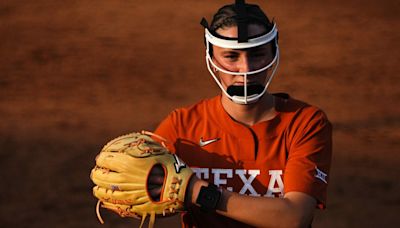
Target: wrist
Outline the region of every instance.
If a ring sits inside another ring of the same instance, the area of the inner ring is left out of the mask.
[[[209,211],[215,210],[224,211],[226,210],[226,198],[223,193],[225,192],[223,189],[219,188],[210,187],[208,182],[202,180],[193,175],[189,182],[187,191],[187,195],[185,201],[186,207],[194,204],[195,205],[201,207],[205,210],[207,207]],[[206,201],[210,200],[210,197],[214,198],[215,202],[204,202],[204,197],[206,197],[207,199]],[[208,208],[211,205],[209,204],[213,205],[212,208]],[[201,190],[203,195],[201,196],[200,195]],[[198,202],[203,202],[203,205],[202,205]],[[202,200],[198,197],[203,197]],[[206,188],[204,189],[202,191],[202,188]],[[219,191],[217,192],[214,191]]]
[[[208,182],[202,180],[196,177],[198,176],[194,175],[192,175],[194,176],[190,179],[187,191],[188,194],[186,200],[188,204],[196,204],[196,201],[198,197],[200,190],[202,186],[208,186]]]
[[[196,201],[196,204],[200,206],[201,210],[205,212],[215,212],[217,209],[219,205],[222,193],[222,189],[220,189],[215,185],[210,183],[208,186],[201,186],[201,188]]]

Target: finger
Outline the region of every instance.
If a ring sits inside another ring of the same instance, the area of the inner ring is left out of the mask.
[[[149,194],[152,196],[160,195],[161,193],[162,188],[158,187],[151,189],[149,189]]]
[[[155,165],[152,169],[151,168],[150,175],[160,175],[164,176],[164,170],[162,166],[160,165]]]
[[[158,185],[162,186],[164,182],[164,176],[149,176],[148,183],[150,185]]]
[[[162,188],[158,187],[157,188],[149,189],[148,191],[150,198],[154,201],[160,201],[161,194]]]

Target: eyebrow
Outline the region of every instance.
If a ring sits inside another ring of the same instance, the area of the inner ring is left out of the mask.
[[[233,50],[227,50],[222,52],[222,54],[238,54],[239,50],[231,49]]]
[[[259,51],[265,51],[269,49],[269,47],[265,46],[261,46],[252,48],[246,49],[243,50],[247,51],[252,51],[250,52]]]
[[[222,51],[222,54],[239,54],[240,51],[250,52],[252,53],[263,52],[267,51],[268,48],[266,47],[254,47],[256,48],[242,49],[233,49]]]

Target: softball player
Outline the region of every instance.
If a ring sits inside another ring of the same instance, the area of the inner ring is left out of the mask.
[[[156,133],[174,143],[170,149],[195,171],[196,177],[192,178],[186,196],[188,212],[183,215],[182,219],[184,227],[295,227],[306,227],[311,225],[315,209],[324,209],[326,204],[326,195],[331,159],[331,124],[322,110],[284,94],[272,94],[268,92],[268,87],[276,72],[279,62],[278,28],[257,5],[247,4],[242,1],[224,6],[217,11],[209,25],[205,19],[201,20],[205,32],[206,54],[206,64],[211,75],[221,90],[221,94],[188,107],[174,110],[156,129]],[[157,174],[153,173],[151,179],[157,185]],[[156,188],[153,195],[160,191]]]

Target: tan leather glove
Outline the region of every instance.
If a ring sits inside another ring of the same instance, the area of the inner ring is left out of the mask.
[[[193,174],[192,170],[188,167],[175,155],[170,153],[166,148],[163,142],[159,143],[152,138],[153,134],[149,132],[143,131],[140,133],[133,133],[121,136],[107,143],[96,158],[96,166],[92,169],[90,177],[96,186],[93,189],[93,194],[99,200],[96,209],[99,220],[103,223],[99,211],[100,205],[117,213],[123,217],[133,217],[142,219],[141,228],[147,216],[150,216],[149,226],[153,227],[156,215],[169,215],[183,210],[186,190],[190,179]],[[159,199],[154,199],[149,193],[148,179],[150,172],[154,166],[161,166],[164,171],[164,180]]]

